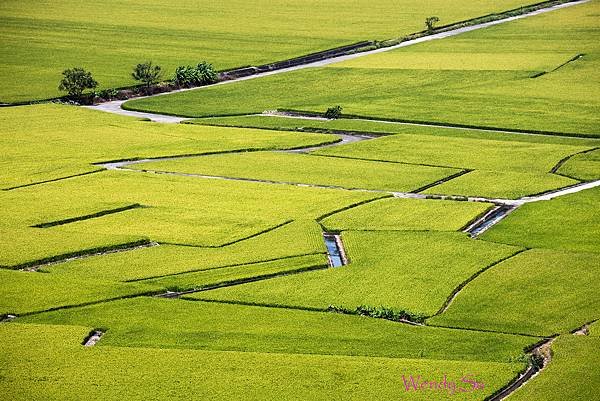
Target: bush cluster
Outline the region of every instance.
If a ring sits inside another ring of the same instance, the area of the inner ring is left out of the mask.
[[[204,61],[194,66],[181,66],[177,67],[173,81],[178,86],[187,87],[210,84],[216,82],[218,78],[218,75],[211,63]]]
[[[324,116],[329,119],[336,119],[340,117],[342,113],[343,108],[339,105],[336,105],[336,106],[328,108],[325,113]]]
[[[376,318],[378,318],[395,321],[407,321],[419,323],[424,322],[427,316],[420,314],[404,310],[396,310],[382,306],[375,307],[362,305],[353,310],[351,310],[341,307],[331,305],[328,307],[328,311],[347,314],[354,314]]]
[[[101,100],[124,99],[140,93],[149,94],[171,90],[177,87],[189,87],[210,84],[218,81],[218,74],[211,63],[203,61],[194,66],[177,66],[172,82],[161,82],[163,71],[161,66],[155,65],[150,61],[135,65],[131,74],[132,78],[141,83],[142,87],[119,90],[113,88],[94,91],[84,94],[85,90],[94,89],[98,86],[98,82],[94,80],[91,73],[80,67],[76,67],[64,70],[62,79],[59,84],[58,89],[66,92],[72,101],[86,104]]]

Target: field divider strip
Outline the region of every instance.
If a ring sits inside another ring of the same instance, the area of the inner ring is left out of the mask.
[[[434,182],[418,188],[410,192],[419,193],[420,193],[426,190],[445,183],[454,179],[460,177],[473,171],[475,171],[471,169],[465,169],[463,170],[458,172],[450,175]]]
[[[241,238],[228,242],[218,245],[199,245],[179,243],[167,242],[157,242],[161,245],[170,245],[177,246],[198,248],[215,249],[224,248],[228,246],[236,244],[259,236],[270,232],[278,229],[292,223],[295,220],[289,220],[267,228],[258,232],[249,235],[245,237]]]
[[[32,225],[29,227],[34,228],[48,228],[63,225],[69,224],[74,222],[83,221],[126,211],[141,208],[147,207],[140,204],[136,203],[125,206],[117,208],[104,210],[97,212],[85,215],[54,221]]]
[[[484,401],[500,401],[504,400],[514,392],[540,373],[550,362],[552,358],[551,346],[556,337],[552,337],[550,338],[546,338],[535,344],[529,352],[530,354],[528,366],[523,370],[510,382],[504,387],[484,399]]]
[[[46,266],[58,264],[85,258],[109,254],[129,251],[156,246],[158,246],[158,243],[145,239],[124,243],[107,246],[96,247],[49,257],[44,258],[11,266],[0,266],[0,268],[14,270],[36,271],[41,268]]]
[[[60,181],[68,179],[80,177],[92,174],[100,173],[106,171],[103,169],[99,169],[91,171],[72,175],[36,182],[27,184],[26,184],[5,188],[2,189],[2,191],[12,191],[12,190],[24,188],[38,185]]]
[[[344,114],[338,118],[340,119],[402,125],[431,127],[466,130],[469,131],[485,131],[509,134],[515,134],[539,136],[566,137],[577,139],[596,139],[600,138],[600,133],[570,133],[554,131],[536,130],[532,130],[516,128],[508,128],[459,123],[406,119],[368,116],[353,114]],[[297,115],[297,116],[322,117],[325,113],[311,111],[287,109],[279,109],[279,111],[290,113],[290,116]],[[398,133],[383,133],[383,135],[395,135]],[[273,115],[263,114],[265,116],[278,117]],[[228,117],[226,116],[212,116],[215,117]]]
[[[578,155],[580,155],[592,152],[597,150],[600,149],[600,147],[595,147],[574,153],[563,158],[559,161],[557,163],[555,166],[553,166],[549,173],[558,175],[563,176],[565,176],[559,173],[558,174],[558,170],[568,161],[572,158]],[[566,176],[564,177],[575,179],[579,181],[583,181],[572,177],[568,177]]]
[[[248,306],[269,308],[276,309],[283,309],[304,311],[326,313],[330,313],[326,308],[322,308],[303,306],[284,305],[255,302],[250,302],[230,300],[217,300],[213,299],[193,298],[182,296],[180,300],[199,302],[213,303],[222,304],[233,305]]]
[[[410,162],[393,160],[377,159],[373,158],[338,155],[323,154],[316,152],[308,155],[310,156],[319,157],[336,158],[350,160],[355,160],[373,162],[386,163],[416,166],[429,167],[449,169],[458,170],[463,170],[474,171],[474,170],[464,167],[431,164]],[[465,174],[464,172],[461,173]]]
[[[571,63],[580,59],[586,55],[584,53],[580,53],[561,64],[555,68],[549,71],[543,71],[530,76],[530,78],[534,79],[554,72]]]
[[[15,313],[11,315],[14,316],[14,319],[18,319],[19,317],[32,316],[56,311],[73,309],[96,305],[113,302],[143,297],[149,297],[157,295],[163,292],[159,290],[153,290],[151,291],[143,291],[120,296],[116,297],[108,298],[76,304],[66,305],[48,308],[46,309],[21,313]]]
[[[323,220],[331,216],[363,205],[381,200],[393,198],[393,194],[388,194],[386,195],[380,196],[373,198],[361,201],[339,208],[326,213],[316,218],[315,221],[320,224],[324,231],[328,230],[321,224]]]
[[[434,317],[440,315],[446,311],[449,307],[453,301],[464,288],[470,283],[482,274],[493,267],[498,265],[503,262],[508,260],[530,249],[524,248],[498,260],[493,262],[487,266],[481,269],[472,275],[461,283],[454,289],[440,308],[437,312],[430,317]]]
[[[248,266],[265,263],[280,261],[306,256],[319,255],[323,255],[326,253],[322,252],[323,253],[308,253],[292,255],[282,257],[259,260],[260,261],[245,262],[235,263],[226,265],[218,266],[207,268],[200,268],[179,272],[160,275],[124,280],[123,283],[139,282],[183,275],[216,270],[235,267]]]
[[[202,292],[245,284],[281,277],[304,273],[306,272],[329,269],[328,265],[324,263],[280,272],[275,273],[271,273],[245,278],[241,279],[229,280],[192,289],[181,291],[169,291],[154,295],[155,296],[161,298],[178,298],[188,294]]]

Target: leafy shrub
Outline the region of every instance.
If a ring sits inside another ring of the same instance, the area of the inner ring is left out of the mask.
[[[146,61],[148,62],[137,64],[134,68],[132,75],[133,79],[142,82],[145,86],[147,91],[149,91],[151,86],[156,83],[161,79],[162,75],[162,71],[161,67],[157,65],[153,65],[151,61]]]
[[[200,84],[207,84],[216,82],[218,79],[218,75],[212,64],[205,61],[200,62],[196,67],[200,78]]]
[[[195,66],[178,66],[175,72],[174,81],[176,85],[186,87],[210,84],[216,82],[218,79],[218,75],[213,66],[205,61],[204,61]]]
[[[98,91],[93,92],[93,97],[102,99],[109,100],[116,98],[120,92],[116,89],[112,88],[107,88],[109,89],[105,89]]]
[[[85,89],[93,89],[97,87],[98,83],[93,78],[91,72],[86,71],[82,68],[78,67],[73,67],[75,68],[64,70],[62,73],[63,77],[59,84],[58,90],[67,92],[69,96],[76,97],[80,97]]]
[[[374,307],[362,305],[357,307],[355,310],[349,310],[345,308],[332,305],[329,305],[328,311],[347,314],[358,314],[358,315],[395,321],[407,321],[421,323],[426,319],[426,315],[419,314],[404,310],[395,310],[384,306]]]
[[[339,105],[336,105],[336,106],[328,108],[324,115],[326,118],[331,119],[336,119],[340,117],[342,113],[343,108]]]
[[[426,17],[425,23],[427,31],[428,32],[433,32],[435,28],[435,24],[439,22],[441,20],[436,16]]]

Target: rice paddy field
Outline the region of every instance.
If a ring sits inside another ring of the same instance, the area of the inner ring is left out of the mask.
[[[127,108],[171,113],[192,117],[259,113],[265,110],[284,109],[324,112],[326,108],[339,104],[350,115],[529,130],[597,136],[600,131],[600,122],[597,111],[599,106],[593,82],[598,82],[598,12],[600,5],[596,0],[579,7],[574,7],[476,31],[443,40],[429,42],[331,65],[321,68],[312,68],[292,73],[160,98],[145,99],[128,103]],[[553,70],[579,54],[584,56],[557,70]],[[542,72],[548,72],[536,78],[531,77]]]
[[[395,1],[387,0],[374,4],[364,1],[354,2],[350,8],[345,1],[335,0],[324,3],[316,0],[271,2],[263,0],[249,2],[236,0],[225,3],[186,0],[173,4],[163,0],[139,1],[110,0],[85,4],[72,0],[39,4],[34,1],[8,0],[0,4],[0,52],[3,56],[0,65],[0,102],[11,102],[58,97],[57,85],[63,69],[79,65],[92,70],[103,88],[134,84],[129,74],[136,64],[151,59],[161,65],[167,74],[173,74],[176,67],[206,60],[223,69],[274,62],[365,40],[383,40],[400,37],[424,29],[424,19],[431,13],[438,16],[446,24],[519,7],[530,3],[523,0],[504,0],[493,3],[483,0],[477,0],[466,3],[458,0]]]
[[[424,400],[595,400],[600,392],[598,349],[600,332],[600,141],[598,59],[600,0],[569,2],[549,12],[558,2],[538,5],[545,12],[434,40],[427,35],[409,46],[353,56],[339,62],[181,92],[98,106],[42,102],[0,106],[0,399],[9,400]],[[206,59],[222,69],[273,62],[360,41],[394,39],[425,29],[425,17],[438,16],[442,25],[528,5],[522,1],[359,1],[211,2],[184,0],[176,5],[162,1],[34,2],[9,0],[0,3],[0,103],[55,98],[59,72],[76,64],[91,69],[103,88],[131,85],[131,65],[150,59],[169,70]],[[343,106],[340,118],[322,118],[327,107]],[[187,117],[182,123],[169,123],[166,116]]]

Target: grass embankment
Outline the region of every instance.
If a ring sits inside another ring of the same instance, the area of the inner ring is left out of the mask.
[[[585,4],[472,32],[452,38],[425,43],[390,52],[364,57],[318,69],[305,70],[190,92],[128,102],[125,107],[138,110],[170,113],[193,117],[259,113],[265,110],[290,109],[323,112],[332,105],[341,104],[348,115],[356,115],[530,130],[598,136],[600,129],[597,77],[600,51],[596,15],[600,6],[596,1]],[[579,53],[585,56],[555,71],[536,78],[530,78],[537,73],[551,70]]]
[[[333,355],[340,355],[458,360],[472,360],[502,362],[517,362],[522,355],[522,349],[536,340],[518,336],[410,326],[382,320],[341,314],[179,300],[140,298],[62,311],[22,318],[20,322],[100,327],[108,329],[100,345],[125,347],[202,349],[206,350]],[[488,348],[488,352],[480,353],[482,347]],[[150,317],[147,313],[148,309],[154,311]],[[164,316],[170,316],[166,326]]]
[[[480,131],[473,131],[391,125],[402,134],[328,148],[318,149],[310,155],[286,155],[261,152],[246,154],[217,155],[206,157],[147,163],[135,166],[135,168],[206,174],[296,182],[327,184],[374,189],[403,190],[414,189],[442,178],[428,173],[434,172],[430,166],[445,166],[447,175],[468,169],[472,171],[426,190],[424,193],[513,198],[534,194],[574,184],[579,181],[551,173],[559,161],[572,155],[592,149],[599,144],[597,140],[487,133]],[[374,174],[356,174],[355,169],[364,169]],[[326,159],[314,156],[334,156]],[[398,165],[383,162],[403,163]],[[347,120],[346,124],[356,120]],[[367,167],[378,167],[372,170]]]
[[[558,169],[558,173],[561,174],[583,180],[595,180],[600,179],[600,150],[594,150],[594,151],[576,155],[571,158]]]
[[[269,262],[247,264],[219,269],[208,269],[195,272],[151,280],[127,283],[103,277],[101,269],[97,277],[93,274],[84,274],[79,270],[70,270],[50,269],[50,274],[0,270],[0,277],[3,281],[3,286],[0,292],[0,314],[24,314],[105,301],[114,299],[137,296],[144,294],[157,294],[172,290],[183,290],[212,287],[216,287],[242,281],[254,280],[258,277],[271,276],[326,267],[326,258],[320,254],[292,257]],[[117,266],[126,271],[127,264]],[[147,260],[147,264],[152,264],[153,260]]]
[[[543,373],[535,377],[527,384],[511,395],[511,399],[518,401],[526,401],[534,399],[541,399],[549,401],[560,401],[568,399],[594,399],[600,390],[600,381],[595,368],[600,365],[600,355],[597,351],[600,347],[600,339],[586,336],[570,336],[566,335],[558,338],[552,344],[553,355],[551,363],[544,369]]]

